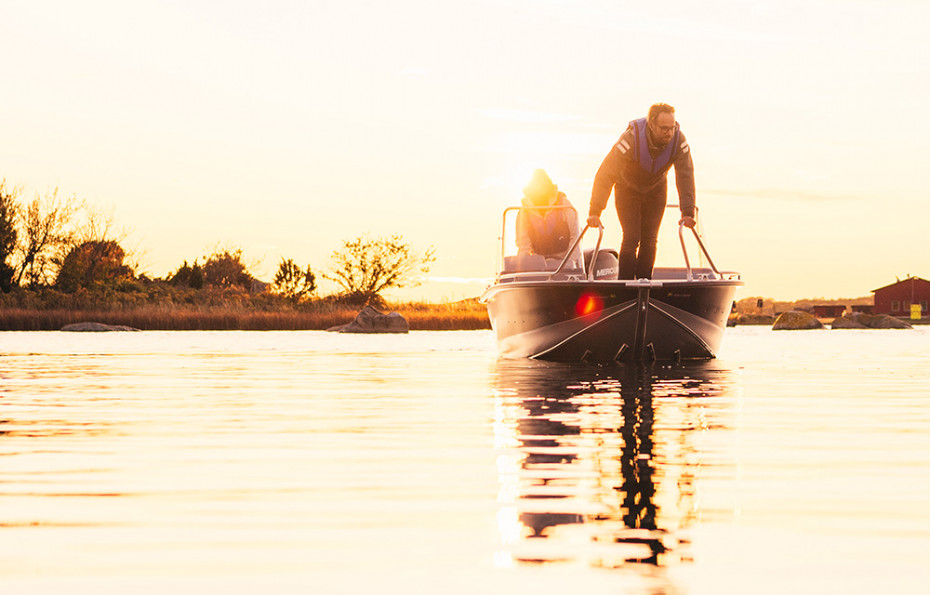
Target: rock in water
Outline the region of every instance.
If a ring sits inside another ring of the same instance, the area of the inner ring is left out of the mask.
[[[820,329],[824,328],[823,324],[811,313],[800,311],[790,311],[780,314],[773,324],[772,330],[801,330]]]
[[[882,314],[869,316],[863,323],[870,328],[879,329],[909,329],[913,328],[912,325],[905,321],[889,315]]]
[[[112,325],[96,322],[84,322],[65,325],[59,330],[69,332],[101,332],[124,331],[139,331],[139,329],[122,325]]]
[[[864,328],[879,329],[906,329],[913,328],[908,322],[892,316],[884,314],[873,315],[861,313],[853,313],[843,317],[835,319],[831,328],[856,328],[860,329]]]
[[[398,312],[392,312],[388,314],[381,312],[370,306],[365,306],[351,323],[326,329],[330,331],[344,333],[409,333],[409,326],[406,320]]]
[[[845,316],[836,317],[831,324],[831,329],[867,329],[868,327],[860,322],[857,316]]]

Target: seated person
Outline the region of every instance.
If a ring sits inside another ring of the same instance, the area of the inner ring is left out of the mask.
[[[523,207],[519,211],[516,224],[517,232],[516,241],[519,255],[539,254],[556,262],[546,262],[553,269],[558,266],[568,249],[573,245],[579,234],[578,216],[564,193],[560,192],[543,169],[537,169],[533,174],[530,182],[524,189]],[[581,246],[577,246],[566,264],[565,270],[582,268]],[[545,208],[547,207],[570,207],[568,208]]]

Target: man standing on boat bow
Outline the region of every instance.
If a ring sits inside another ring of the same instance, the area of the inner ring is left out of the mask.
[[[695,190],[693,164],[688,144],[674,117],[674,108],[668,104],[658,103],[650,106],[647,117],[632,121],[605,158],[595,176],[587,222],[590,227],[601,227],[600,215],[606,207],[613,188],[616,209],[622,229],[622,239],[619,257],[619,279],[651,278],[656,255],[659,228],[665,211],[667,199],[667,173],[674,165],[681,215],[680,223],[690,227],[695,227]]]

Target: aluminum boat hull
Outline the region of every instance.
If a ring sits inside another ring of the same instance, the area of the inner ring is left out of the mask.
[[[725,329],[735,291],[742,283],[738,280],[706,279],[702,280],[624,281],[612,280],[566,281],[540,280],[500,282],[489,288],[483,296],[501,356],[514,358],[533,358],[557,361],[625,362],[709,359],[716,357]]]

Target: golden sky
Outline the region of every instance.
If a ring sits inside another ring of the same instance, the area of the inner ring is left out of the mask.
[[[763,295],[779,299],[859,296],[908,274],[930,277],[924,213],[929,196],[920,175],[930,160],[928,125],[920,110],[930,88],[930,53],[926,50],[930,3],[902,0],[639,2],[580,0],[420,1],[67,1],[4,1],[0,23],[4,91],[0,99],[0,177],[32,194],[54,189],[112,211],[118,224],[131,230],[129,244],[144,251],[144,269],[159,277],[221,244],[239,246],[267,280],[283,255],[322,272],[341,241],[362,234],[401,234],[416,247],[435,246],[438,259],[424,285],[397,296],[452,299],[479,295],[494,271],[501,208],[517,203],[532,170],[542,166],[584,215],[596,169],[629,120],[641,117],[652,102],[672,103],[693,151],[699,208],[709,250],[719,268],[740,271],[746,284],[739,297]],[[676,237],[663,238],[659,263],[681,264]],[[619,245],[620,230],[611,204],[605,214],[608,244]]]

